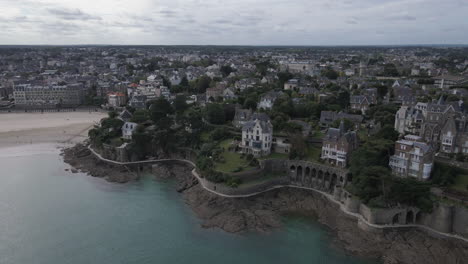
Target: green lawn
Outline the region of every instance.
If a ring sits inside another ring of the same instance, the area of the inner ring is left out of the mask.
[[[224,163],[215,163],[215,170],[218,171],[226,173],[230,173],[235,172],[237,168],[242,167],[243,171],[252,169],[256,167],[253,167],[248,165],[249,162],[245,159],[245,156],[242,160],[241,155],[241,154],[233,152],[228,152],[228,148],[233,139],[229,139],[222,141],[219,143],[219,147],[224,148],[224,152],[221,154],[225,161]]]
[[[310,132],[312,133],[312,137],[315,138],[322,138],[324,137],[324,133],[320,130],[318,130]]]
[[[468,174],[458,174],[455,180],[455,183],[452,185],[450,187],[458,191],[468,193],[468,188],[467,190],[468,184]]]
[[[306,159],[310,161],[320,161],[321,152],[321,148],[314,146],[308,146],[307,152],[306,155]]]
[[[110,145],[114,146],[115,147],[120,147],[124,142],[122,138],[118,137],[114,138],[110,140]]]
[[[258,158],[259,160],[274,159],[288,159],[289,155],[288,154],[278,153],[271,153],[270,155]]]

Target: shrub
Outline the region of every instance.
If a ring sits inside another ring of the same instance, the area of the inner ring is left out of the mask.
[[[240,166],[236,168],[231,172],[237,173],[235,172],[240,172],[244,169]]]
[[[216,141],[224,139],[228,137],[229,135],[229,133],[227,129],[225,128],[217,128],[210,134],[210,138],[214,141]]]
[[[233,188],[236,188],[242,183],[241,179],[240,179],[236,177],[226,177],[226,185]]]
[[[222,173],[213,170],[209,170],[202,173],[204,174],[206,179],[212,182],[216,183],[220,183],[225,181],[225,179]]]

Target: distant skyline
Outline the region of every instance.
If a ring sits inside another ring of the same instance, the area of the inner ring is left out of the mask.
[[[288,0],[158,0],[7,0],[0,0],[0,26],[1,30],[0,45],[59,45],[92,44],[137,45],[296,45],[300,46],[339,45],[404,45],[427,44],[468,44],[468,0],[462,0]]]

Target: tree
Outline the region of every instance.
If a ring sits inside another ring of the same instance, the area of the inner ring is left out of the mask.
[[[170,81],[164,76],[161,76],[163,80],[163,85],[169,88],[170,89],[172,85]]]
[[[381,99],[388,93],[388,87],[384,85],[378,85],[377,88],[377,92],[378,98],[382,98]]]
[[[293,75],[289,72],[279,72],[278,74],[277,72],[277,76],[279,80],[280,87],[283,87],[284,85],[284,83],[293,78]]]
[[[354,175],[352,176],[358,175],[361,170],[366,167],[372,166],[376,166],[387,167],[389,162],[389,157],[393,154],[394,146],[394,142],[390,140],[380,139],[374,138],[370,138],[370,139],[356,150],[355,150],[351,156],[350,163],[350,172]]]
[[[116,118],[118,114],[117,113],[116,111],[109,111],[108,114],[109,118],[114,119],[112,118]]]
[[[232,121],[234,119],[235,113],[235,109],[236,109],[234,104],[223,104],[223,108],[225,116],[225,121]]]
[[[203,118],[201,112],[196,110],[197,109],[190,108],[186,114],[185,120],[187,125],[188,126],[193,130],[200,130],[202,129],[204,124],[203,122]]]
[[[350,103],[350,95],[348,91],[346,90],[338,92],[337,103],[338,104],[344,109],[348,107]]]
[[[304,138],[300,132],[294,132],[289,134],[288,138],[291,143],[291,150],[289,156],[290,159],[302,159],[306,156],[307,146],[306,142],[305,142]]]
[[[177,95],[174,101],[174,107],[176,112],[178,113],[182,113],[189,107],[187,103],[186,104],[186,99],[185,95]]]
[[[373,138],[371,138],[363,145],[353,152],[350,163],[350,171],[353,176],[352,184],[347,189],[355,194],[365,203],[373,207],[383,207],[394,206],[400,203],[412,206],[416,206],[425,211],[430,211],[432,204],[430,197],[429,185],[413,179],[402,179],[391,176],[388,166],[389,157],[392,153],[393,145],[393,141]]]
[[[220,72],[222,73],[223,77],[226,77],[230,75],[230,73],[234,71],[234,70],[231,66],[227,65],[223,65],[222,67],[221,65]]]
[[[393,63],[388,63],[390,64],[385,64],[384,67],[383,75],[385,76],[396,77],[400,76],[400,75],[396,67]]]
[[[440,186],[446,186],[450,185],[454,183],[457,176],[463,172],[462,170],[456,167],[453,167],[439,162],[435,162],[434,164],[434,168],[432,172],[431,179],[432,183],[436,184]]]
[[[389,125],[386,125],[380,129],[374,137],[376,138],[390,140],[395,141],[398,139],[399,133],[395,130],[393,126]]]
[[[327,69],[322,70],[321,75],[325,77],[326,77],[331,80],[335,80],[339,77],[339,73],[334,70],[330,67],[325,68]]]
[[[257,101],[256,101],[252,98],[247,98],[244,102],[243,106],[247,109],[251,109],[255,110],[257,106]]]
[[[140,124],[148,120],[149,119],[149,115],[147,110],[143,109],[137,109],[139,110],[135,110],[131,119],[131,122],[140,123]]]
[[[346,131],[353,129],[354,125],[354,124],[351,120],[344,118],[342,119],[338,119],[334,121],[331,125],[331,127],[336,128],[338,128],[340,125],[341,121],[343,121],[344,125],[345,132]]]
[[[181,87],[185,90],[188,90],[189,86],[189,82],[187,76],[184,75],[181,80],[180,84],[178,85]]]
[[[225,114],[223,106],[219,104],[213,103],[212,104],[208,104],[206,107],[206,117],[209,123],[216,124],[224,124],[226,119],[225,118]]]
[[[173,113],[173,110],[171,104],[163,97],[161,97],[151,102],[150,103],[149,112],[150,110],[150,117],[153,122],[157,124],[160,119],[167,116],[168,115]]]
[[[273,107],[273,110],[279,112],[292,116],[294,113],[294,106],[292,101],[290,97],[286,96],[282,96],[275,100]]]
[[[230,135],[226,128],[217,128],[210,134],[210,138],[214,141],[222,140],[223,139]]]
[[[364,167],[358,175],[353,176],[353,186],[356,193],[365,203],[369,203],[372,199],[380,198],[386,203],[387,201],[391,178],[390,170],[388,168],[380,166],[367,166],[369,167]]]
[[[433,204],[430,198],[431,195],[430,190],[430,184],[416,180],[417,179],[407,178],[403,179],[399,178],[393,178],[392,186],[390,190],[389,196],[389,200],[394,204],[400,203],[405,204],[411,206],[415,206],[419,208],[425,212],[429,212],[432,210]]]
[[[369,116],[377,122],[375,123],[388,124],[394,124],[395,120],[395,115],[398,109],[398,106],[389,104],[385,104],[387,105],[377,105],[370,108],[365,114]]]
[[[212,80],[211,78],[205,75],[203,75],[194,81],[193,90],[197,93],[203,93],[207,90],[206,89],[210,87],[210,84]]]
[[[143,126],[139,125],[136,129],[132,134],[132,144],[130,145],[130,149],[132,153],[136,155],[138,159],[144,159],[148,153],[149,149],[148,150],[149,145],[148,142],[150,142],[151,137],[146,133]]]

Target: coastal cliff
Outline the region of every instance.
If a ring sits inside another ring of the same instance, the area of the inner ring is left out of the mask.
[[[85,146],[81,144],[74,145],[74,147],[63,149],[62,154],[64,161],[73,167],[71,171],[75,173],[80,172],[86,173],[94,177],[104,178],[106,180],[110,182],[125,183],[129,181],[136,180],[138,179],[138,175],[127,168],[118,165],[118,167],[99,162],[91,153],[89,149]]]
[[[381,257],[386,264],[407,263],[445,263],[456,264],[463,263],[468,257],[468,244],[458,240],[432,237],[424,232],[412,228],[404,229],[389,229],[365,232],[358,227],[359,221],[341,212],[336,204],[331,202],[320,194],[311,191],[286,188],[278,189],[248,198],[224,198],[206,191],[200,185],[190,172],[192,168],[182,163],[152,166],[153,174],[158,178],[175,178],[177,182],[177,191],[182,194],[186,202],[203,222],[203,228],[219,228],[231,233],[239,233],[252,231],[259,232],[268,232],[282,225],[281,216],[292,213],[306,215],[316,218],[319,222],[329,227],[336,236],[336,242],[355,255],[370,257]],[[98,177],[103,177],[111,181],[124,182],[136,179],[134,173],[99,163],[86,150],[83,146],[78,146],[64,151],[64,160],[76,169]]]

